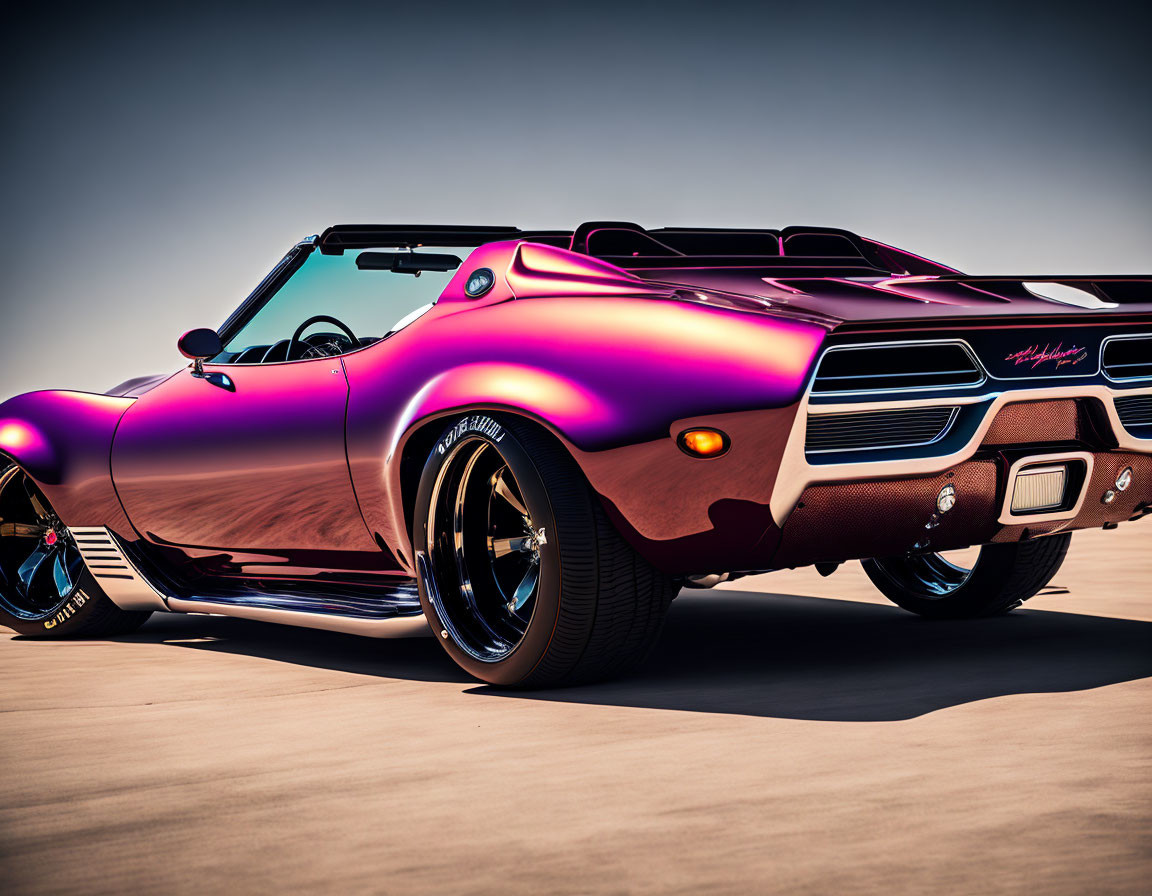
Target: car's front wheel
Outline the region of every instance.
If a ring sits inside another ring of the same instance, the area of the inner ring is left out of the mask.
[[[640,663],[653,647],[676,589],[671,579],[645,562],[612,527],[572,458],[550,434],[516,416],[479,413],[455,419],[435,445],[424,467],[416,501],[413,538],[420,575],[421,600],[427,618],[443,647],[462,668],[483,681],[506,686],[545,687],[577,683],[620,675]]]
[[[900,607],[926,617],[956,619],[999,615],[1014,609],[1045,587],[1060,568],[1069,547],[1072,533],[1062,533],[1027,541],[984,545],[971,565],[943,554],[929,553],[890,558],[877,558],[861,561],[865,572],[877,588]]]
[[[104,593],[88,570],[71,533],[61,522],[45,497],[20,467],[0,457],[0,623],[23,635],[43,638],[96,637],[127,633],[139,627],[150,616],[148,612],[121,611]]]

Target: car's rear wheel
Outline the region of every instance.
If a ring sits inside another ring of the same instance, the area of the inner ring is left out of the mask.
[[[1029,541],[984,545],[973,560],[963,560],[948,554],[932,553],[890,558],[875,558],[862,561],[863,568],[875,586],[898,606],[926,617],[954,619],[999,615],[1018,607],[1045,587],[1060,568],[1069,546],[1072,533],[1062,533]]]
[[[0,458],[0,623],[24,635],[48,638],[77,637],[98,637],[129,632],[139,627],[151,614],[145,612],[129,612],[120,609],[106,596],[87,569],[71,534],[58,518],[45,497],[19,466]]]
[[[519,418],[475,413],[455,420],[434,447],[423,469],[416,505],[413,538],[421,574],[421,599],[427,618],[443,647],[462,668],[483,681],[506,686],[548,687],[621,675],[641,662],[653,648],[676,588],[671,579],[646,563],[611,526],[574,461],[551,435]]]

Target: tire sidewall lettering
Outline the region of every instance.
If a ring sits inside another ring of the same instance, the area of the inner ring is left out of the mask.
[[[83,589],[79,588],[62,608],[49,619],[44,621],[43,625],[46,630],[50,630],[65,622],[77,613],[90,599]]]
[[[509,655],[495,664],[479,661],[451,639],[443,639],[440,635],[441,629],[446,629],[422,582],[419,587],[422,607],[439,643],[459,666],[481,680],[512,686],[530,674],[546,651],[555,628],[560,606],[560,585],[559,540],[546,486],[535,470],[532,458],[519,440],[518,433],[487,414],[477,413],[461,417],[452,422],[430,453],[422,473],[413,524],[415,544],[426,544],[429,536],[431,501],[434,484],[460,442],[466,438],[477,437],[496,445],[516,477],[527,505],[535,510],[531,517],[547,534],[547,541],[543,549],[551,553],[553,559],[542,567],[537,606],[523,640]],[[452,587],[447,582],[436,581],[438,588]]]
[[[437,451],[440,455],[444,455],[461,439],[471,433],[480,434],[497,445],[504,440],[506,432],[503,426],[491,417],[485,414],[476,414],[463,417],[443,436],[437,446]]]

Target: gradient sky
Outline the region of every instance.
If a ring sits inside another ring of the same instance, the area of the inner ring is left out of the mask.
[[[815,224],[849,228],[975,273],[1152,273],[1152,69],[1146,4],[1097,2],[1062,13],[1060,4],[760,4],[411,4],[278,3],[243,9],[204,2],[155,8],[94,4],[81,14],[5,6],[0,52],[4,138],[0,147],[0,397],[43,386],[103,390],[130,376],[176,369],[175,339],[190,326],[217,326],[294,241],[336,222],[460,223],[568,227],[587,219],[628,219],[645,225],[764,226]]]

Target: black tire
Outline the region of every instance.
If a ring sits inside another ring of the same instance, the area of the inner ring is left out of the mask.
[[[1070,544],[1071,533],[1063,533],[1022,542],[984,545],[981,549],[975,564],[970,570],[952,565],[937,554],[881,559],[862,560],[863,568],[873,583],[883,594],[900,607],[928,618],[945,619],[963,619],[1000,615],[1011,611],[1036,594],[1049,583],[1061,566]]]
[[[71,534],[55,514],[47,500],[34,483],[18,466],[5,458],[0,458],[0,624],[12,629],[21,635],[47,639],[104,637],[128,633],[140,627],[151,616],[149,612],[125,611],[116,606],[101,588],[85,566]]]
[[[420,597],[427,619],[442,646],[463,669],[482,681],[503,686],[539,688],[574,684],[620,676],[643,662],[656,642],[669,605],[677,590],[672,580],[642,559],[614,530],[575,462],[553,436],[531,423],[510,415],[478,413],[455,419],[433,448],[422,472],[414,514],[413,541],[420,570]],[[530,582],[534,562],[536,575],[529,597],[523,587]],[[497,538],[502,528],[514,538]]]

